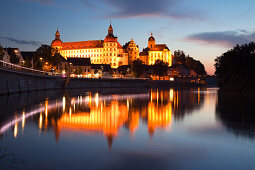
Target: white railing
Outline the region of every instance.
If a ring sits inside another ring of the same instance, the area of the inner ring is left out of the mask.
[[[56,76],[60,76],[60,74],[56,73],[48,72],[37,70],[30,68],[24,67],[10,63],[6,62],[2,60],[0,60],[0,67],[2,67],[14,70],[29,72],[34,73],[46,75]]]

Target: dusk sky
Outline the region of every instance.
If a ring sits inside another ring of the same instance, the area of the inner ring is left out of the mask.
[[[182,50],[194,58],[201,61],[206,67],[207,73],[214,74],[214,59],[218,56],[230,49],[236,44],[243,44],[255,40],[255,24],[254,20],[255,14],[255,0],[192,0],[0,0],[0,15],[1,19],[0,34],[0,44],[4,47],[18,47],[22,51],[29,51],[36,50],[42,44],[50,44],[58,27],[60,32],[62,41],[79,41],[105,39],[111,18],[114,30],[114,34],[119,37],[119,42],[123,45],[132,38],[139,47],[140,51],[147,46],[147,41],[152,31],[157,43],[162,43],[167,44],[171,51]]]

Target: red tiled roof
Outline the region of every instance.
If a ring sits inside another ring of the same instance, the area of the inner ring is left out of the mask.
[[[86,41],[72,42],[67,42],[63,43],[62,48],[62,50],[75,49],[81,49],[96,48],[103,48],[103,40],[94,40],[90,41]]]
[[[90,40],[92,41],[87,41],[71,42],[66,42],[62,43],[62,50],[78,49],[83,49],[98,48],[103,48],[103,45],[104,41],[102,40]],[[117,44],[118,42],[117,47],[119,49],[123,48],[119,43],[118,41]]]
[[[149,50],[151,51],[163,51],[165,49],[169,50],[169,49],[166,44],[155,44],[157,45],[153,46],[154,47]]]

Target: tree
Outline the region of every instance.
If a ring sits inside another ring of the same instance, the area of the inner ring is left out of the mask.
[[[82,71],[81,67],[79,67],[75,70],[75,74],[79,75],[83,72]]]
[[[9,54],[8,54],[10,57],[10,62],[14,64],[19,64],[19,60],[20,61],[18,57],[13,50],[10,50]]]
[[[94,70],[94,74],[97,74],[99,72],[97,68]]]
[[[156,60],[155,64],[153,66],[153,74],[159,77],[160,80],[160,77],[166,76],[169,68],[168,65],[168,64],[161,60]]]
[[[5,54],[4,51],[3,47],[0,45],[0,59],[2,60]]]
[[[45,71],[52,71],[52,69],[56,69],[59,63],[62,62],[63,58],[55,49],[50,46],[46,45],[41,45],[36,51],[33,59],[34,63],[34,68],[39,70],[46,69]]]
[[[255,72],[254,68],[255,58],[255,43],[251,41],[251,43],[240,46],[238,45],[232,49],[227,52],[216,58],[215,62],[215,69],[216,67],[215,75],[217,76],[219,84],[220,87],[229,90],[236,90],[240,91],[247,90],[254,90],[255,82]]]
[[[174,52],[174,58],[175,62],[184,64],[186,66],[190,69],[195,71],[198,75],[205,75],[208,73],[206,73],[204,65],[198,60],[196,60],[189,56],[190,55],[186,56],[186,55],[183,51],[179,50],[178,50]]]
[[[25,57],[23,65],[24,67],[31,68],[32,66],[32,64],[28,57]]]
[[[185,53],[183,52],[185,51],[179,50],[175,51],[174,52],[174,58],[177,63],[180,62],[181,63],[185,63],[186,57]]]
[[[137,59],[133,61],[132,60],[131,67],[131,71],[134,77],[135,76],[137,78],[142,76],[143,75],[145,70],[145,66],[143,62],[141,61],[143,60]]]

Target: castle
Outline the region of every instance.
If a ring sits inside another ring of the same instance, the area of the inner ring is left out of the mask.
[[[119,66],[132,64],[130,63],[138,58],[143,61],[147,65],[153,65],[157,59],[163,60],[168,63],[170,67],[172,64],[172,53],[169,49],[165,44],[156,44],[155,39],[152,34],[148,41],[148,47],[143,50],[143,52],[139,53],[139,48],[135,43],[133,39],[127,43],[123,46],[118,42],[118,38],[113,34],[113,28],[111,24],[108,29],[108,33],[104,40],[96,40],[73,42],[62,42],[60,38],[60,34],[57,28],[55,36],[55,40],[52,41],[51,46],[57,50],[65,59],[70,58],[90,58],[91,64],[109,64],[113,68],[118,68]]]

